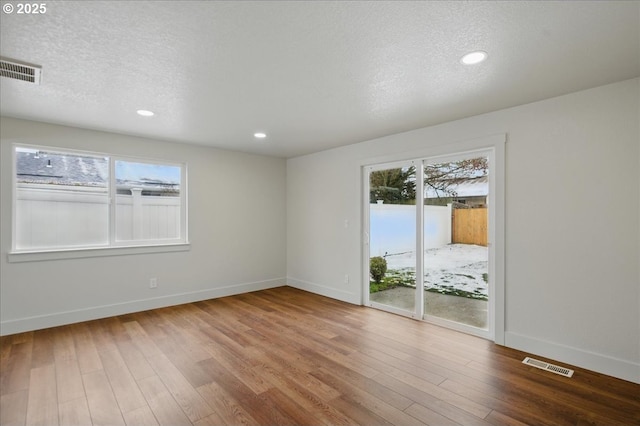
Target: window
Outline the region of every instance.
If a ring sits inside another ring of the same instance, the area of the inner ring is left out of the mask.
[[[115,160],[115,168],[116,198],[115,196],[116,241],[147,241],[173,239],[180,239],[181,173],[181,167],[177,166]]]
[[[105,248],[132,246],[153,246],[186,243],[186,166],[182,164],[113,157],[95,153],[88,153],[29,146],[14,146],[14,168],[15,172],[14,191],[13,253],[26,252]]]

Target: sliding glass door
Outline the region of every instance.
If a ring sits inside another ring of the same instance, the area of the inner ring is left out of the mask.
[[[373,307],[435,323],[490,338],[491,291],[489,215],[491,202],[491,150],[364,167],[365,191],[365,248],[367,252],[365,269],[368,273],[366,304]]]

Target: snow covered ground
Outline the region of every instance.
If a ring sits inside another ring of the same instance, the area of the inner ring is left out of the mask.
[[[476,245],[453,244],[438,248],[425,250],[425,289],[430,289],[446,291],[461,290],[475,295],[479,298],[488,298],[488,292],[487,276],[488,272],[488,248]],[[402,271],[415,270],[415,251],[406,253],[386,255],[388,270],[395,270]]]

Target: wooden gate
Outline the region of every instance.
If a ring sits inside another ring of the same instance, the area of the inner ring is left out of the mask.
[[[488,242],[487,208],[473,208],[469,209],[453,209],[452,226],[452,243],[469,244],[473,244],[483,246],[487,246]]]

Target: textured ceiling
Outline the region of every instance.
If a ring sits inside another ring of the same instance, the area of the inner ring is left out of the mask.
[[[0,55],[43,66],[41,86],[1,78],[1,115],[284,157],[291,157],[509,107],[630,78],[640,76],[640,2],[522,2],[332,2],[78,1],[49,1],[44,15],[0,14]],[[463,54],[479,48],[488,52],[488,60],[476,66],[463,66],[459,60]],[[151,118],[142,118],[134,111],[147,108],[157,114]],[[268,138],[258,141],[252,136],[255,131],[266,131]]]

